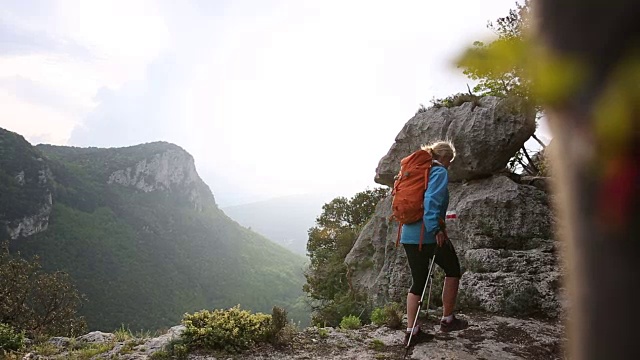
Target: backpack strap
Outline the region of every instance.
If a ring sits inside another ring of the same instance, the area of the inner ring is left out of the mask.
[[[424,219],[423,217],[420,236],[419,245],[419,251],[421,251],[424,237],[424,230],[425,228]],[[433,166],[431,166],[425,170],[425,178],[424,191],[426,192],[428,185],[430,170]]]

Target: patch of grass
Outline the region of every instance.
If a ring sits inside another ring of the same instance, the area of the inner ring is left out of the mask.
[[[132,342],[127,342],[120,348],[119,353],[123,355],[129,354],[133,352],[133,349],[136,345]]]
[[[422,104],[420,104],[420,106],[416,112],[415,115],[426,112],[428,109]]]
[[[347,316],[343,317],[340,323],[340,328],[342,329],[349,330],[358,329],[362,326],[361,321],[359,317],[352,315]]]
[[[382,341],[378,339],[373,339],[369,345],[369,347],[375,351],[382,351],[384,350],[386,346],[385,345]]]
[[[56,346],[51,343],[47,342],[43,342],[38,344],[33,348],[33,352],[34,352],[39,355],[45,356],[46,357],[55,355],[59,353],[60,349]]]
[[[433,108],[438,108],[445,107],[450,108],[459,106],[467,102],[472,102],[472,112],[477,106],[481,106],[480,102],[481,96],[465,93],[459,93],[447,97],[442,99],[432,99],[431,102]],[[427,109],[424,110],[420,112],[426,111]],[[423,109],[421,108],[419,111]]]
[[[126,330],[123,323],[120,328],[114,331],[115,339],[116,342],[123,342],[133,338],[133,334],[131,333],[130,329],[126,328]]]
[[[329,331],[325,328],[319,328],[318,330],[318,334],[320,337],[321,338],[327,338],[329,334]]]
[[[149,356],[150,359],[153,360],[167,360],[171,359],[171,356],[167,351],[163,350],[159,350]]]
[[[138,339],[148,339],[158,337],[168,332],[168,329],[164,331],[160,330],[153,331],[147,330],[141,330],[137,331],[134,335],[132,332],[132,337]]]
[[[95,356],[112,350],[115,345],[116,344],[112,342],[110,343],[89,344],[76,350],[71,351],[66,355],[66,359],[75,360],[88,360]]]

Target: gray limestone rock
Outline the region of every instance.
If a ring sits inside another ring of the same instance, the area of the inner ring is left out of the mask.
[[[460,304],[464,307],[517,316],[537,314],[555,318],[563,312],[560,297],[561,269],[557,259],[557,244],[553,239],[554,220],[547,193],[533,186],[516,183],[507,177],[498,175],[487,178],[460,183],[450,184],[450,210],[456,210],[457,220],[447,220],[447,227],[450,238],[456,249],[464,273],[461,282]],[[388,219],[391,214],[391,196],[379,203],[373,217],[363,229],[345,261],[350,270],[349,275],[354,286],[366,292],[372,301],[379,306],[389,302],[402,302],[411,283],[410,274],[403,247],[396,248],[398,225]]]
[[[103,343],[115,341],[116,337],[113,333],[107,333],[99,331],[95,331],[84,335],[75,339],[79,342],[90,343]]]
[[[450,169],[450,181],[458,181],[488,176],[504,168],[509,160],[535,131],[535,111],[525,108],[524,102],[511,98],[485,97],[480,99],[480,106],[475,106],[469,102],[457,107],[447,108],[432,108],[423,113],[419,113],[409,120],[397,136],[388,153],[380,161],[376,170],[375,181],[380,184],[392,186],[394,176],[398,173],[400,160],[425,144],[438,140],[451,140],[456,147],[457,156]]]

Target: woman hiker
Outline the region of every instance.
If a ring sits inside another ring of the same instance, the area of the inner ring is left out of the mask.
[[[427,189],[424,195],[424,215],[422,221],[403,225],[400,242],[405,249],[412,277],[412,285],[407,296],[407,332],[405,338],[406,346],[411,332],[418,343],[422,337],[419,325],[411,329],[417,314],[419,302],[426,283],[431,259],[435,251],[435,261],[445,272],[445,281],[442,295],[443,307],[443,314],[440,324],[440,331],[447,332],[464,329],[469,326],[466,320],[456,318],[453,313],[461,275],[459,261],[454,248],[439,225],[439,219],[445,219],[449,201],[448,180],[448,168],[455,157],[455,147],[449,142],[439,141],[427,146],[422,146],[422,150],[430,152],[433,158],[433,164],[429,176]],[[421,231],[423,231],[423,247],[419,249]]]

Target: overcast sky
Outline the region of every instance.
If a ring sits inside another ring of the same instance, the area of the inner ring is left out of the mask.
[[[507,13],[516,0],[379,1],[334,0],[132,1],[0,0],[0,126],[24,135],[30,142],[80,146],[117,147],[161,140],[176,143],[194,155],[199,173],[212,189],[219,204],[223,206],[297,193],[323,193],[348,196],[372,186],[377,163],[387,152],[404,123],[411,118],[421,103],[465,90],[470,81],[451,65],[454,57],[471,42],[492,37],[485,23]]]

